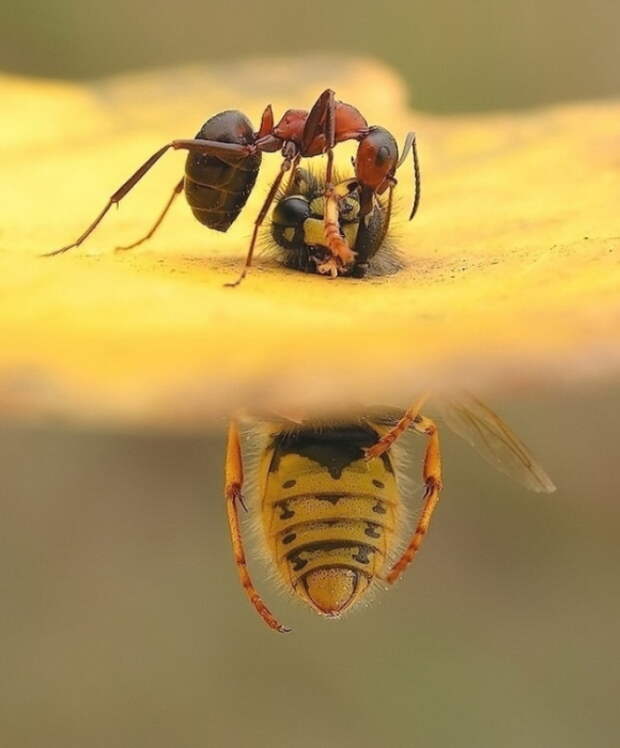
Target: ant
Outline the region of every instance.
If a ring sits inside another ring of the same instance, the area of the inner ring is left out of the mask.
[[[130,249],[149,239],[160,225],[177,196],[184,190],[186,199],[196,219],[211,229],[226,231],[238,216],[255,184],[263,154],[280,151],[283,159],[278,173],[257,216],[244,267],[237,280],[224,285],[231,287],[239,285],[251,266],[258,232],[287,172],[291,170],[290,181],[294,178],[301,159],[327,154],[324,221],[325,246],[331,257],[321,265],[320,272],[331,275],[346,274],[356,265],[356,250],[350,247],[341,230],[339,218],[339,202],[342,197],[333,187],[333,150],[338,143],[353,139],[359,142],[354,165],[355,177],[349,188],[356,191],[360,206],[359,220],[368,220],[377,196],[389,190],[390,201],[396,181],[394,175],[411,150],[413,155],[415,194],[409,220],[416,214],[420,198],[420,177],[414,133],[408,133],[400,159],[395,138],[383,127],[369,125],[359,111],[351,105],[336,100],[334,92],[328,88],[320,95],[310,111],[289,109],[275,126],[271,104],[264,109],[259,130],[255,133],[249,119],[241,111],[229,110],[214,115],[202,127],[194,139],[173,140],[154,153],[110,198],[102,211],[76,241],[43,256],[51,256],[63,253],[82,244],[99,224],[113,204],[118,204],[169,149],[188,150],[184,176],[175,187],[158,219],[144,237],[130,245],[118,249]]]

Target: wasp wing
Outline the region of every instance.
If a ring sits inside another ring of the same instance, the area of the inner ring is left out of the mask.
[[[497,469],[535,492],[550,493],[556,490],[555,485],[524,444],[501,419],[497,414],[469,393],[461,393],[457,396],[445,396],[434,398],[434,404],[438,407],[441,417],[448,427],[472,446],[486,460]]]

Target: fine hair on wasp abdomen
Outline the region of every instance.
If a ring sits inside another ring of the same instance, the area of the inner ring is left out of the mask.
[[[359,600],[379,578],[399,550],[403,515],[401,479],[395,466],[396,456],[391,451],[369,464],[364,458],[363,449],[372,445],[382,433],[382,427],[375,424],[359,422],[334,426],[305,426],[289,431],[272,432],[263,442],[254,499],[250,508],[259,515],[263,547],[272,569],[277,569],[279,581],[324,616],[337,617]]]

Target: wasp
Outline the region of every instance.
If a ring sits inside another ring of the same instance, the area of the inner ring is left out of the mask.
[[[414,558],[427,533],[443,487],[438,426],[421,412],[429,397],[426,393],[404,412],[389,408],[373,408],[359,415],[328,420],[288,418],[284,416],[233,419],[229,426],[225,468],[225,497],[234,557],[241,583],[252,605],[270,628],[280,632],[291,631],[277,620],[256,590],[248,570],[237,507],[256,510],[260,516],[260,530],[267,559],[287,589],[322,616],[336,619],[363,599],[379,583],[394,584]],[[476,398],[466,394],[437,401],[445,423],[493,465],[534,492],[554,492],[554,484],[523,443],[496,414]],[[406,511],[405,495],[410,493],[406,463],[412,445],[406,446],[408,435],[420,434],[427,441],[421,470],[424,487],[421,510],[409,542],[402,542]]]
[[[413,153],[415,193],[410,219],[415,215],[420,201],[420,178],[415,133],[407,134],[401,156],[394,138],[384,127],[369,125],[356,107],[337,100],[332,89],[326,89],[318,98],[310,110],[288,109],[276,125],[271,105],[265,108],[257,132],[245,114],[234,109],[220,112],[206,121],[193,139],[172,140],[153,154],[113,193],[100,213],[75,241],[44,256],[54,256],[81,245],[96,228],[113,205],[118,204],[169,149],[188,151],[184,176],[176,185],[158,218],[147,234],[133,244],[117,249],[130,249],[151,238],[161,224],[177,196],[183,192],[195,218],[208,228],[225,232],[238,217],[254,186],[261,166],[262,154],[280,151],[282,162],[255,221],[244,267],[237,280],[225,285],[235,287],[242,281],[251,266],[258,233],[287,172],[294,176],[301,159],[326,154],[324,233],[329,256],[321,265],[320,272],[331,275],[347,274],[356,261],[358,244],[351,246],[340,230],[339,213],[340,196],[333,185],[333,150],[338,143],[354,139],[358,144],[354,165],[359,194],[360,218],[365,219],[372,211],[376,196],[393,190],[396,184],[395,172],[407,157],[409,150]]]
[[[362,199],[360,184],[355,177],[340,180],[336,175],[333,193],[338,198],[338,211],[339,229],[350,245],[355,247],[356,256],[353,264],[346,268],[339,268],[330,252],[324,228],[326,206],[325,191],[326,185],[320,173],[298,168],[285,189],[277,195],[270,226],[270,240],[266,238],[265,243],[275,250],[280,261],[286,266],[303,272],[328,274],[332,277],[343,275],[360,278],[368,275],[389,275],[401,270],[404,264],[388,233],[392,214],[393,198],[391,189],[386,199],[376,197],[369,212],[363,218],[361,209]]]

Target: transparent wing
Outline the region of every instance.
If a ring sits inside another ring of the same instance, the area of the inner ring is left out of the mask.
[[[494,412],[469,393],[462,393],[455,395],[444,395],[432,399],[443,420],[449,428],[466,441],[485,459],[496,468],[533,491],[538,492],[550,493],[556,490],[555,485],[524,444]]]

